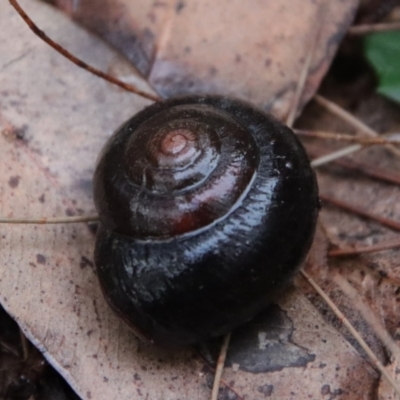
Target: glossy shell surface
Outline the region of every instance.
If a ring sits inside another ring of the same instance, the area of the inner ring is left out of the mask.
[[[94,178],[94,197],[101,221],[96,242],[95,259],[99,278],[105,297],[115,312],[129,324],[139,336],[161,345],[182,346],[222,334],[251,319],[271,302],[276,294],[286,286],[306,256],[313,238],[319,205],[317,183],[305,151],[293,132],[272,117],[244,102],[215,96],[170,99],[150,106],[129,120],[112,136],[101,154]]]

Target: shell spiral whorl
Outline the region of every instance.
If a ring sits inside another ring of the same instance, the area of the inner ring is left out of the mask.
[[[170,99],[148,107],[125,123],[112,137],[103,150],[94,176],[94,197],[101,221],[96,244],[95,259],[102,288],[106,298],[114,310],[140,335],[157,343],[171,346],[188,344],[225,332],[250,319],[267,305],[279,289],[286,285],[308,252],[314,232],[318,209],[318,191],[315,177],[303,148],[292,131],[261,111],[244,102],[215,96]]]

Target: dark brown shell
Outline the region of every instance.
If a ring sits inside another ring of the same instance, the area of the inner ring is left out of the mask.
[[[265,307],[290,280],[307,254],[313,238],[319,205],[316,180],[303,147],[292,131],[270,116],[246,103],[222,97],[208,96],[171,99],[148,107],[125,123],[114,135],[103,150],[94,178],[94,198],[101,220],[96,244],[95,257],[100,282],[106,298],[114,310],[141,336],[162,345],[173,346],[190,344],[228,331],[252,318]]]

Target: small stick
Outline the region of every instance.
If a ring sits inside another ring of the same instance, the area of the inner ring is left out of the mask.
[[[322,289],[302,268],[300,272],[304,278],[316,291],[321,297],[328,305],[338,318],[346,327],[366,353],[372,362],[375,366],[381,373],[390,383],[398,395],[400,395],[400,389],[393,377],[389,373],[379,360],[375,355],[368,345],[349,321]]]
[[[206,368],[215,375],[216,367],[210,364],[209,360],[202,355],[199,350],[195,348],[193,348],[194,351]],[[224,386],[231,392],[236,396],[234,400],[245,400],[230,384],[222,379],[221,378],[221,382],[220,386]]]
[[[313,96],[317,103],[325,108],[329,111],[348,123],[354,128],[368,136],[373,137],[379,136],[379,134],[360,120],[344,109],[338,105],[320,95]],[[400,156],[400,149],[399,149],[392,145],[387,145],[387,147],[391,152],[397,156]],[[355,148],[353,146],[353,152],[360,150]]]
[[[380,168],[375,165],[369,165],[364,163],[347,160],[338,160],[338,165],[361,172],[373,178],[383,181],[398,185],[400,185],[400,174],[394,171],[384,169]]]
[[[21,329],[19,327],[19,331],[21,343],[23,360],[25,361],[28,359],[29,355],[29,343],[26,337]]]
[[[211,400],[217,400],[220,386],[221,379],[224,367],[226,357],[231,335],[231,333],[227,333],[224,337],[220,352],[218,359],[217,364],[213,386]]]
[[[378,133],[347,111],[338,105],[331,101],[320,95],[315,95],[314,99],[317,103],[346,122],[357,130],[368,136],[373,137],[378,136]]]
[[[18,219],[10,218],[0,218],[0,223],[9,224],[48,224],[71,223],[80,223],[95,222],[99,221],[99,217],[96,215],[91,216],[85,216],[67,217],[45,218],[30,219],[16,218]]]
[[[352,305],[360,312],[364,319],[366,321],[370,324],[373,329],[375,333],[384,345],[390,352],[394,358],[398,361],[400,361],[400,350],[396,343],[387,331],[371,308],[366,305],[362,300],[356,290],[350,285],[348,281],[344,279],[341,275],[336,273],[333,278],[334,281],[338,286],[343,293],[352,301]]]
[[[311,161],[311,166],[314,168],[324,165],[343,157],[351,154],[362,149],[363,147],[362,145],[356,144],[328,154],[320,157]]]
[[[377,222],[394,230],[400,231],[400,223],[392,220],[369,212],[357,206],[348,203],[341,200],[334,199],[326,195],[320,193],[319,195],[320,199],[333,205],[336,207],[341,208],[347,211]]]
[[[386,182],[393,183],[396,185],[400,185],[400,174],[395,171],[386,170],[378,167],[374,165],[370,165],[363,163],[347,160],[340,160],[337,164],[346,168],[351,168],[355,170],[359,171],[366,175]]]
[[[353,142],[364,145],[378,145],[395,144],[400,143],[400,138],[391,138],[390,134],[386,135],[382,135],[379,137],[365,137],[355,136],[347,134],[332,132],[308,130],[296,129],[292,129],[296,134],[301,136],[318,138],[323,139]]]
[[[355,25],[349,28],[347,34],[352,35],[362,35],[375,32],[379,32],[392,31],[400,30],[400,21],[397,21],[393,22],[381,23],[369,24],[365,24]]]
[[[400,247],[400,240],[395,241],[368,246],[349,248],[344,248],[332,250],[328,252],[328,257],[340,257],[351,256],[361,254],[377,252],[387,250],[395,249]]]
[[[334,160],[335,164],[345,168],[351,169],[362,173],[372,178],[382,181],[397,185],[400,185],[400,173],[382,168],[377,167],[377,166],[359,162],[356,162],[352,160],[338,159],[339,160]]]
[[[96,68],[89,65],[75,56],[49,37],[41,30],[38,27],[26,13],[16,0],[9,0],[10,3],[32,31],[37,36],[63,56],[79,67],[101,78],[126,90],[140,96],[156,102],[160,100],[159,96],[140,90],[136,86],[128,84],[112,76],[107,74]]]

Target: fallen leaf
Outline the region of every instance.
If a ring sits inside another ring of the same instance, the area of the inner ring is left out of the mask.
[[[209,389],[199,381],[199,373],[202,366],[189,351],[171,355],[141,345],[124,324],[113,315],[101,295],[93,265],[94,234],[86,225],[31,226],[1,225],[1,275],[0,288],[2,304],[15,319],[29,338],[84,399],[130,399],[145,396],[155,399],[176,399],[176,393],[182,393],[185,398],[198,399],[207,397]],[[8,58],[1,64],[1,171],[0,214],[7,216],[55,216],[94,212],[91,191],[91,181],[96,158],[106,139],[120,123],[148,103],[118,89],[112,88],[81,70],[75,75],[76,68],[34,37],[8,3],[2,1],[0,15],[9,29],[1,35],[0,43]],[[37,3],[33,15],[45,30],[53,28],[79,53],[90,54],[90,61],[106,68],[120,68],[130,70],[114,52],[94,40],[81,30],[71,26],[68,20],[47,6]]]
[[[268,2],[257,0],[247,1],[245,5],[239,0],[227,0],[210,3],[202,1],[158,1],[150,2],[146,0],[53,0],[62,8],[84,25],[103,37],[129,59],[156,90],[165,97],[187,94],[215,93],[238,97],[252,102],[282,118],[289,112],[300,75],[305,64],[310,47],[316,42],[308,79],[300,103],[302,107],[314,95],[333,58],[337,47],[353,19],[359,0],[341,2],[302,0],[277,0]]]
[[[29,338],[68,381],[83,399],[204,399],[210,396],[212,368],[192,349],[172,353],[143,344],[112,314],[101,295],[93,265],[94,234],[88,225],[0,226],[0,301],[18,323]],[[7,25],[7,31],[0,32],[0,43],[3,60],[0,66],[1,109],[0,118],[2,168],[0,172],[0,215],[12,217],[53,216],[93,213],[91,179],[97,155],[106,139],[119,124],[148,103],[112,87],[70,64],[31,34],[8,4],[4,2],[0,4],[0,17]],[[261,315],[259,321],[234,333],[221,395],[225,398],[318,398],[329,395],[344,399],[361,398],[370,399],[375,391],[377,374],[336,329],[327,324],[306,298],[300,292],[290,291],[273,308],[274,314]],[[28,11],[45,31],[51,31],[75,54],[84,54],[86,60],[107,70],[131,74],[132,70],[116,53],[43,4],[35,3]],[[276,355],[272,361],[264,362],[271,354]],[[258,370],[252,368],[253,360],[258,362]],[[277,323],[269,329],[271,319]]]

